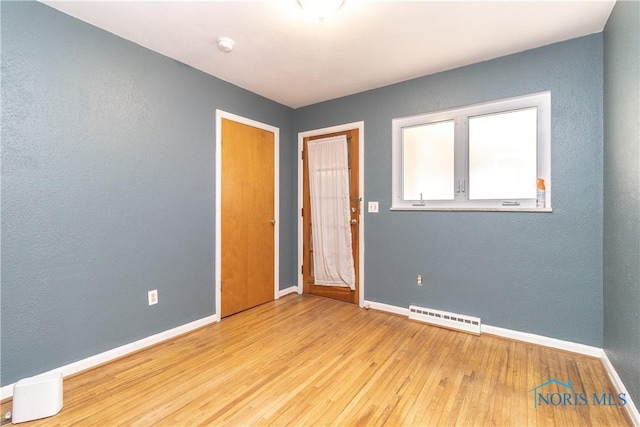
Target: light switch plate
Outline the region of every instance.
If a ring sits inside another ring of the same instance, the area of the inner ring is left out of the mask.
[[[377,201],[369,201],[368,204],[368,212],[371,213],[378,213],[379,211],[379,202]]]

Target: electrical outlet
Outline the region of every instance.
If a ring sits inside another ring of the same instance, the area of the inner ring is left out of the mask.
[[[155,289],[148,292],[148,305],[154,305],[158,303],[158,293],[157,289]]]
[[[420,275],[417,275],[416,282],[417,286],[421,287],[423,284],[423,280],[422,275],[418,274]]]

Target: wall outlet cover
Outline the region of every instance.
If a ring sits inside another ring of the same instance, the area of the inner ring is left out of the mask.
[[[154,305],[158,303],[158,293],[157,288],[156,290],[152,290],[148,292],[148,305]]]

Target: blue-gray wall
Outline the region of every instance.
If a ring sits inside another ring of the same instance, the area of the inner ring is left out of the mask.
[[[296,284],[295,188],[290,177],[295,175],[295,139],[292,134],[294,111],[129,42],[38,3],[2,2],[1,18],[2,44],[2,194],[1,381],[4,385],[215,313],[214,286],[214,192],[215,112],[217,108],[281,128],[281,289]],[[147,290],[158,288],[160,304],[151,308],[146,305]]]
[[[296,111],[296,132],[364,120],[365,201],[380,200],[380,214],[365,214],[365,299],[403,307],[413,304],[481,317],[485,324],[596,346],[602,345],[602,34],[596,34],[314,105]],[[455,212],[421,212],[391,211],[391,123],[394,118],[550,90],[552,109],[552,181],[553,213]],[[423,274],[424,285],[419,289],[415,283],[417,274]]]
[[[637,406],[640,401],[640,97],[639,93],[640,75],[640,2],[618,1],[607,23],[604,33],[604,282],[604,348],[609,358]]]
[[[214,313],[214,111],[218,108],[281,128],[281,182],[280,289],[296,284],[297,132],[361,120],[365,122],[365,200],[381,201],[380,214],[365,214],[365,299],[404,307],[415,304],[483,317],[486,324],[602,347],[603,343],[603,35],[597,34],[303,108],[295,111],[198,71],[36,3],[2,2],[2,192],[1,385],[51,369]],[[391,119],[399,117],[547,90],[552,92],[552,163],[553,213],[441,212],[391,212]],[[619,37],[632,22],[624,7],[637,15],[637,6],[617,5],[606,34],[607,132],[604,197],[611,206],[605,213],[604,346],[634,397],[638,401],[637,324],[624,331],[629,321],[638,321],[638,240],[633,240],[624,220],[638,231],[638,168],[637,111],[634,131],[618,130],[618,111],[624,112],[624,93],[634,76],[623,67],[626,42]],[[159,288],[161,303],[151,309],[146,306],[146,290]],[[628,258],[623,245],[631,237],[636,249]],[[414,276],[423,274],[425,285],[417,289]],[[620,172],[618,162],[632,162]],[[628,192],[635,202],[623,200]],[[633,35],[637,52],[637,26]],[[623,206],[627,216],[614,207]]]

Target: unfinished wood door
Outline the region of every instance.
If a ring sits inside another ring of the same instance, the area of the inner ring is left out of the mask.
[[[227,119],[222,119],[222,132],[221,159],[222,165],[221,212],[221,317],[228,316],[274,299],[274,226],[275,222],[274,201],[274,133]]]
[[[303,281],[303,292],[356,304],[359,304],[359,231],[360,211],[359,178],[359,133],[358,129],[349,130],[304,138],[303,157],[303,261],[302,271]],[[306,154],[308,142],[315,140],[340,135],[345,135],[347,139],[350,189],[350,207],[352,242],[352,253],[355,271],[355,290],[345,287],[315,285],[313,262],[313,251],[311,235],[313,218],[311,216],[308,163]]]

